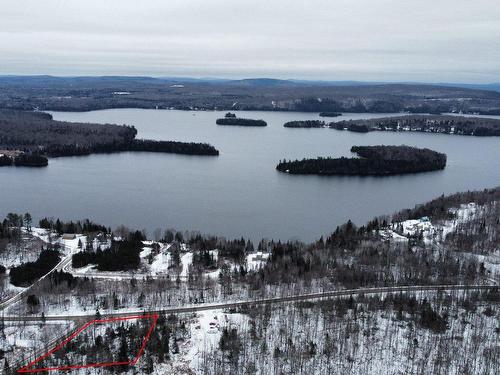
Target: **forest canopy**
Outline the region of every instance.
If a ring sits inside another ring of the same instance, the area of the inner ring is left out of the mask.
[[[393,175],[398,174],[414,173],[444,169],[446,162],[446,155],[435,151],[407,146],[352,146],[351,151],[357,153],[361,158],[327,158],[319,157],[315,159],[306,159],[291,161],[281,161],[276,168],[278,171],[293,174],[340,175],[375,176]]]
[[[469,117],[445,115],[404,115],[398,116],[368,119],[348,120],[327,123],[317,120],[313,120],[291,121],[284,124],[284,127],[293,128],[328,128],[338,130],[346,130],[354,132],[363,133],[374,131],[400,131],[423,132],[447,134],[460,135],[485,136],[500,136],[500,120],[489,118]],[[325,116],[323,112],[319,116]]]
[[[46,274],[60,262],[60,253],[55,250],[42,250],[38,258],[35,262],[28,262],[15,267],[11,268],[10,273],[10,279],[12,284],[16,286],[23,287],[29,286],[36,280]]]
[[[228,118],[227,114],[225,118],[216,119],[216,124],[218,125],[222,125],[243,126],[249,126],[262,127],[267,126],[267,123],[263,120],[258,120],[242,118],[238,118],[230,116]]]
[[[103,250],[86,250],[73,255],[72,260],[72,266],[75,268],[79,268],[84,267],[90,264],[94,264],[99,271],[116,271],[137,270],[140,264],[140,253],[142,249],[142,242],[145,238],[141,232],[137,231],[130,234],[128,238],[118,241],[113,240],[109,249]]]
[[[324,121],[316,120],[304,120],[300,121],[294,121],[286,122],[283,127],[290,128],[321,128],[326,126],[325,122]]]
[[[488,118],[470,117],[443,115],[406,115],[400,116],[358,120],[341,121],[336,123],[331,123],[329,127],[340,130],[345,129],[353,131],[358,131],[362,128],[364,132],[373,131],[413,131],[478,136],[500,136],[500,120]]]

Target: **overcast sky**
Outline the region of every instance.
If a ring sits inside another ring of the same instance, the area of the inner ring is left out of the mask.
[[[105,75],[137,75],[209,77],[264,77],[339,80],[456,82],[500,82],[500,0],[203,0],[0,0],[0,74]]]

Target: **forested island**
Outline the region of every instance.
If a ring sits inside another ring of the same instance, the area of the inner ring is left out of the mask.
[[[342,116],[342,114],[338,112],[320,112],[319,115],[321,117],[337,117]]]
[[[133,126],[105,124],[75,123],[55,121],[50,114],[38,112],[28,112],[8,110],[0,110],[0,151],[0,166],[46,166],[48,162],[47,157],[53,157],[87,155],[95,153],[109,153],[129,151],[137,151],[216,156],[220,153],[215,147],[206,143],[198,143],[146,140],[136,139],[137,131]]]
[[[286,122],[283,127],[292,128],[320,128],[329,126],[323,121],[317,120],[303,120],[301,121],[294,121]]]
[[[357,153],[361,158],[326,158],[320,157],[313,159],[306,159],[291,161],[282,161],[276,166],[277,171],[293,174],[336,175],[367,176],[382,176],[423,172],[444,169],[446,165],[446,155],[435,151],[407,146],[352,146],[351,152]]]
[[[326,123],[320,120],[300,120],[298,121],[292,121],[284,123],[284,127],[289,128],[331,128],[339,130],[344,130],[344,129],[355,132],[360,132],[364,133],[369,131],[368,126],[361,124],[351,123],[345,124],[345,121],[339,122]]]
[[[244,118],[238,118],[235,114],[228,112],[230,113],[226,113],[225,117],[217,119],[216,122],[217,125],[239,126],[243,126],[262,127],[267,126],[267,123],[263,120],[248,119]]]

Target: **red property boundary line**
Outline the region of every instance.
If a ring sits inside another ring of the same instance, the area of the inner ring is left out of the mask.
[[[136,364],[143,354],[147,343],[153,331],[159,317],[156,313],[152,315],[135,316],[125,317],[118,317],[106,319],[98,319],[90,321],[86,323],[58,345],[46,353],[23,367],[16,372],[21,373],[33,373],[63,370],[69,370],[96,367],[106,367],[122,365],[128,365],[132,366]],[[48,357],[60,349],[72,340],[88,327],[93,324],[109,323],[110,322],[130,320],[137,320],[139,319],[152,319],[153,321],[148,332],[144,338],[140,349],[136,356],[131,361],[117,362],[110,362],[81,365],[73,365],[56,367],[31,369],[29,368]]]

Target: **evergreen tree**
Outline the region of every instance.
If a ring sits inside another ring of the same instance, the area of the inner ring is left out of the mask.
[[[24,222],[26,231],[29,233],[31,233],[32,218],[30,214],[31,213],[25,213],[24,218]]]

